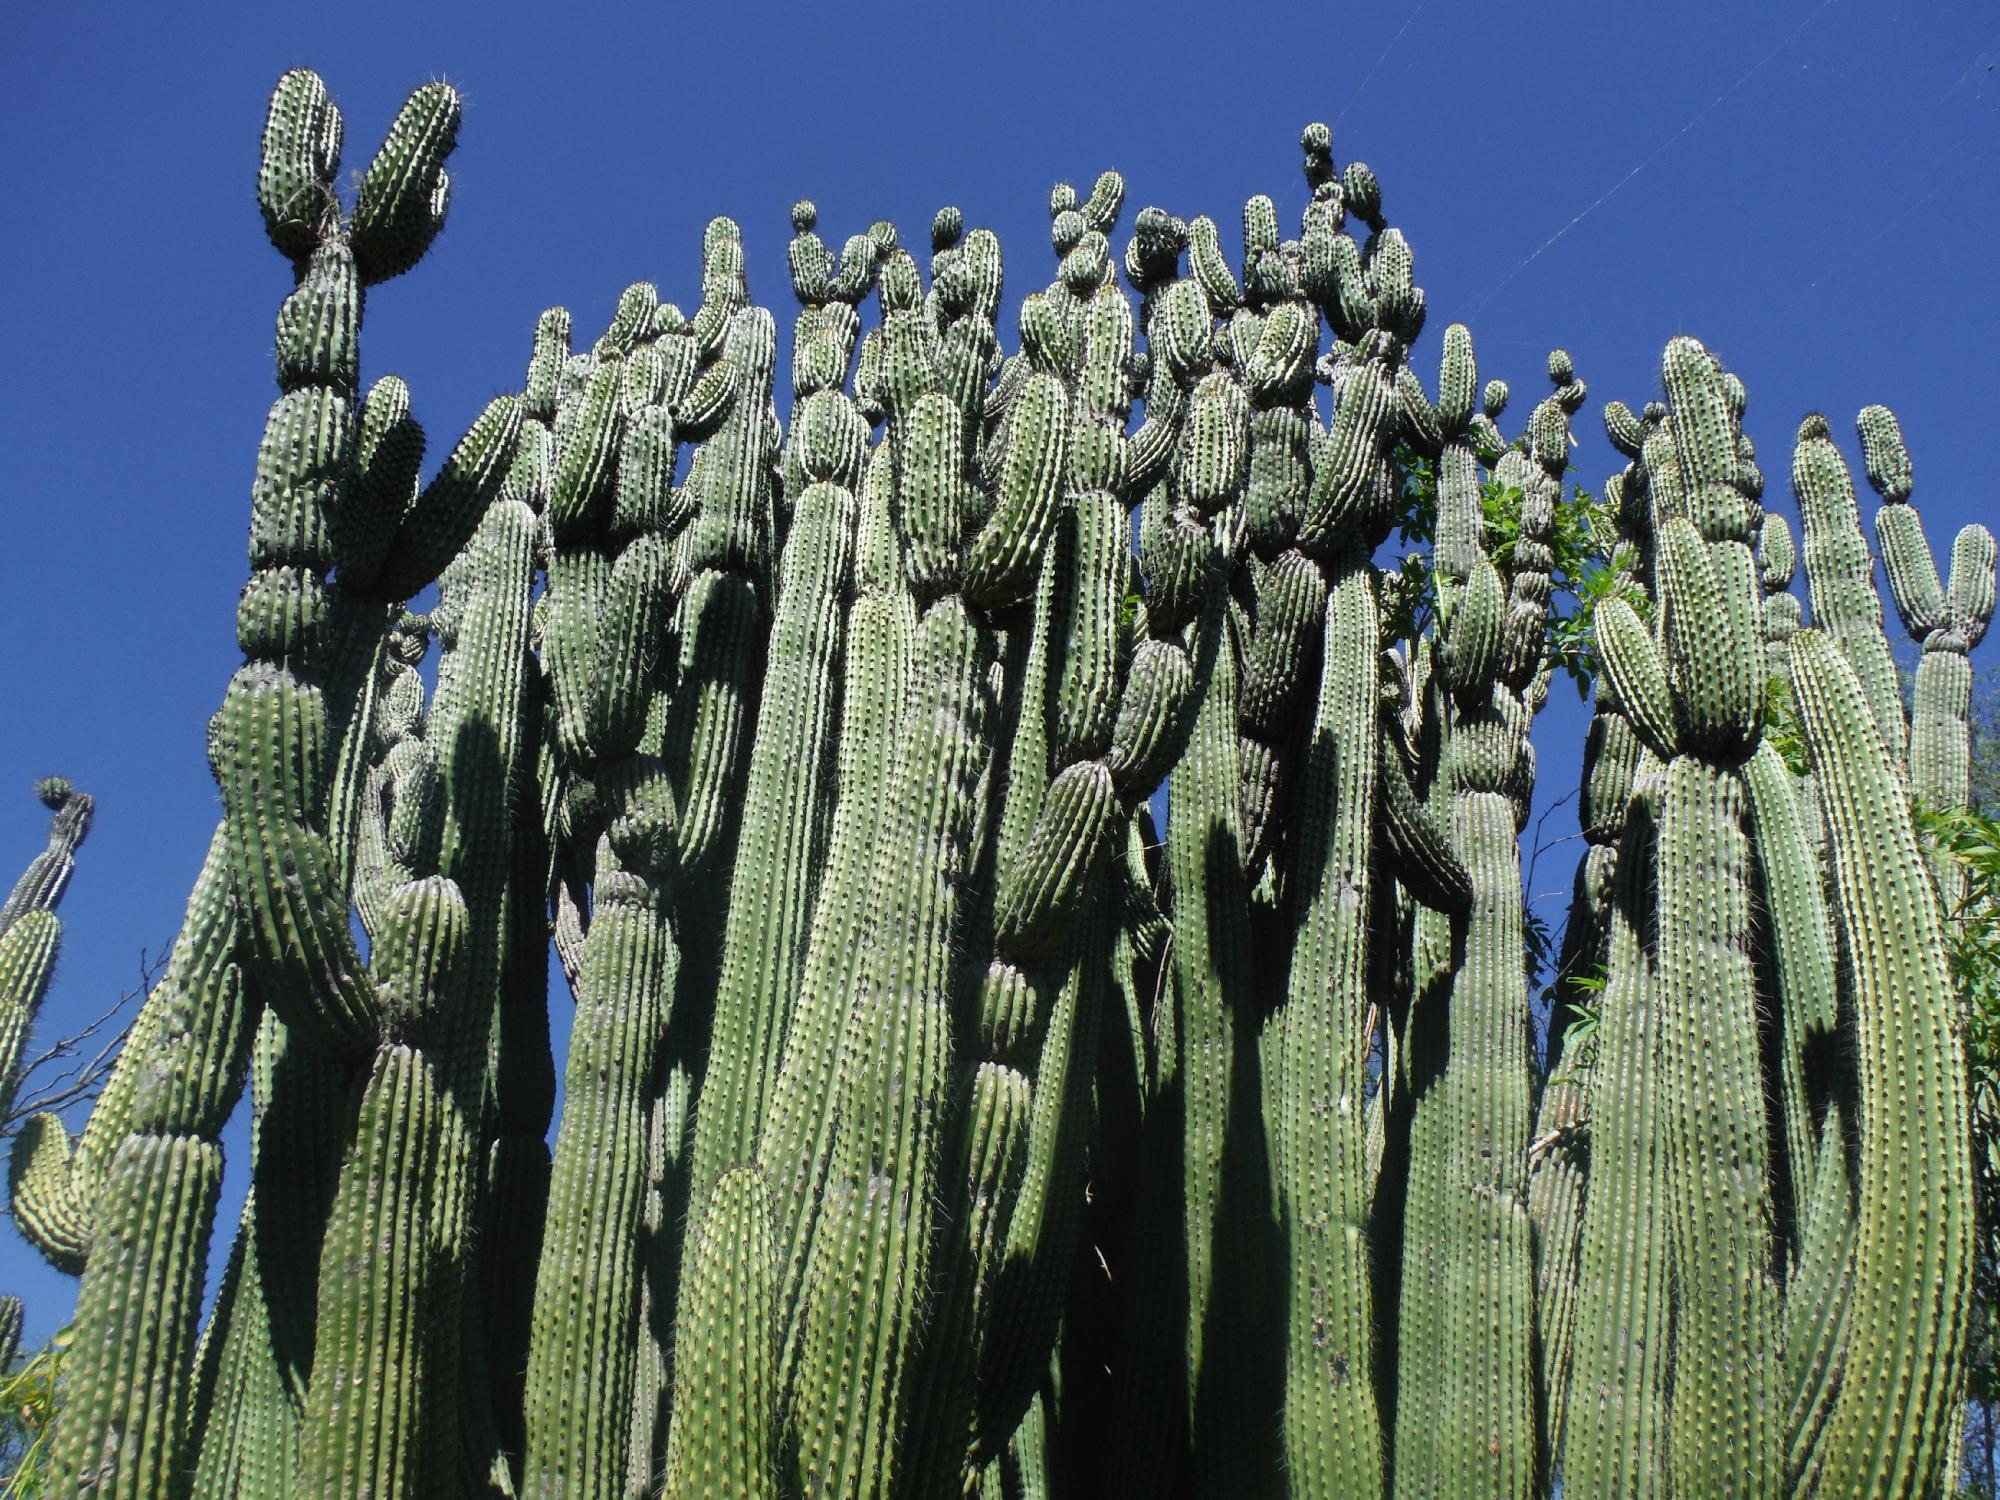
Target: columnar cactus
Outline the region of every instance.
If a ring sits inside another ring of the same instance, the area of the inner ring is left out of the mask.
[[[546,514],[552,601],[546,639],[571,838],[591,839],[595,900],[583,954],[563,1113],[553,1160],[529,1345],[523,1483],[529,1493],[619,1494],[626,1480],[642,1308],[653,1294],[639,1242],[640,1211],[648,1183],[647,1115],[658,1104],[662,1047],[680,961],[669,892],[685,871],[682,837],[686,816],[649,718],[669,612],[690,571],[675,547],[696,527],[727,535],[727,523],[690,514],[692,506],[727,502],[691,497],[672,486],[679,442],[690,433],[708,432],[742,406],[741,365],[720,352],[716,329],[736,295],[728,278],[689,325],[644,282],[626,288],[610,326],[591,353],[571,359],[557,408]],[[563,321],[544,314],[535,359],[551,365],[559,358]],[[729,235],[715,234],[706,249],[704,282],[729,249]],[[618,1249],[604,1273],[593,1271],[608,1228]]]
[[[0,912],[0,1116],[11,1110],[28,1031],[53,975],[62,928],[55,910],[73,872],[75,851],[89,833],[95,802],[61,777],[48,777],[36,784],[36,795],[52,813],[48,847],[24,869]]]
[[[1895,416],[1885,406],[1865,406],[1857,419],[1869,481],[1883,501],[1874,528],[1893,602],[1907,632],[1921,647],[1909,723],[1909,777],[1911,793],[1929,808],[1942,812],[1964,807],[1969,796],[1971,667],[1967,654],[1978,644],[1991,620],[1995,594],[1995,543],[1991,531],[1976,522],[1962,529],[1954,543],[1948,583],[1941,584],[1915,507],[1909,503],[1913,487],[1911,463]],[[1938,861],[1938,874],[1947,910],[1955,909],[1961,876],[1947,859]]]
[[[1552,1466],[1558,1464],[1564,1447],[1579,1319],[1584,1310],[1580,1290],[1583,1223],[1590,1164],[1591,1106],[1603,1042],[1600,981],[1607,974],[1611,900],[1641,747],[1600,666],[1593,671],[1594,714],[1585,739],[1578,821],[1589,851],[1578,865],[1556,973],[1558,989],[1548,1022],[1545,1071],[1529,1155],[1528,1211],[1535,1230],[1536,1305],[1548,1455]],[[1615,509],[1592,538],[1598,564],[1628,578],[1637,565],[1637,551],[1623,536]],[[1614,475],[1606,489],[1618,507],[1630,475]]]
[[[1670,343],[1662,365],[1670,416],[1648,439],[1644,455],[1655,517],[1661,656],[1665,660],[1677,734],[1662,772],[1657,817],[1658,947],[1663,1063],[1670,1081],[1667,1164],[1677,1279],[1688,1291],[1677,1325],[1670,1456],[1675,1485],[1736,1486],[1746,1495],[1776,1488],[1780,1431],[1778,1292],[1768,1126],[1760,1067],[1754,972],[1749,957],[1750,865],[1745,793],[1736,766],[1757,745],[1765,686],[1757,619],[1760,593],[1751,546],[1761,515],[1740,446],[1741,390],[1697,342],[1683,337]]]
[[[1807,747],[1825,790],[1833,862],[1835,905],[1850,942],[1860,1087],[1857,1214],[1852,1288],[1845,1314],[1848,1371],[1831,1409],[1816,1479],[1824,1492],[1917,1496],[1950,1481],[1941,1463],[1955,1405],[1962,1397],[1964,1329],[1972,1231],[1969,1135],[1962,1055],[1952,1032],[1954,997],[1944,966],[1938,915],[1888,750],[1868,729],[1868,706],[1857,675],[1826,638],[1814,632],[1796,638],[1794,664]]]
[[[1596,508],[1564,496],[1573,418],[1586,396],[1566,356],[1511,447],[1463,326],[1446,329],[1435,396],[1411,368],[1427,305],[1373,172],[1304,131],[1308,202],[1295,240],[1265,195],[1244,204],[1240,263],[1211,218],[1142,210],[1120,255],[1121,176],[1049,196],[1055,279],[1025,298],[1004,349],[1000,241],[949,207],[932,220],[928,280],[886,220],[828,250],[811,202],[793,206],[791,389],[780,405],[776,321],[751,302],[736,225],[710,222],[692,317],[635,281],[587,349],[560,308],[538,320],[524,394],[494,401],[427,486],[408,387],[359,377],[362,292],[420,259],[444,216],[459,105],[442,83],[414,93],[350,201],[337,192],[341,121],[316,75],[281,78],[267,120],[257,199],[296,281],[278,316],[279,393],[259,455],[237,671],[209,739],[224,809],[168,965],[81,1133],[38,1115],[13,1145],[15,1223],[83,1285],[55,1454],[62,1496],[903,1496],[1080,1493],[1295,1497],[1937,1493],[1952,1461],[1969,1301],[1969,1114],[1938,911],[1910,811],[1965,799],[1965,681],[1994,602],[1992,539],[1969,527],[1942,582],[1915,521],[1908,454],[1886,409],[1860,419],[1892,597],[1925,652],[1906,724],[1844,460],[1812,417],[1793,463],[1815,630],[1799,630],[1790,527],[1764,510],[1741,384],[1691,338],[1667,345],[1664,402],[1604,410],[1626,468]],[[1519,858],[1561,591],[1588,607],[1582,861],[1540,1050]],[[0,916],[0,1082],[15,1070],[88,799],[72,797]],[[249,1088],[249,1191],[206,1327],[197,1334],[227,1120]],[[550,1037],[549,944],[575,997],[559,1121]]]
[[[1469,875],[1470,895],[1445,1010],[1431,996],[1410,1027],[1409,1189],[1404,1210],[1394,1491],[1398,1496],[1472,1493],[1527,1496],[1537,1482],[1533,1374],[1534,1286],[1526,1175],[1530,1110],[1526,977],[1518,958],[1523,907],[1517,836],[1527,817],[1535,769],[1527,728],[1548,691],[1547,611],[1554,557],[1549,545],[1568,455],[1567,419],[1585,397],[1565,352],[1555,351],[1547,368],[1557,390],[1530,417],[1525,446],[1501,456],[1495,479],[1521,498],[1505,596],[1495,568],[1481,555],[1443,631],[1441,661],[1449,705],[1442,772],[1450,792],[1451,843]],[[1467,424],[1475,375],[1455,370],[1451,415]]]
[[[871,283],[876,248],[863,237],[843,268],[867,270],[842,281],[847,298],[828,296],[833,287],[794,275],[803,302],[794,357],[794,387],[799,397],[785,468],[796,484],[780,567],[760,713],[744,790],[747,823],[731,889],[709,1056],[696,1113],[688,1195],[692,1260],[681,1288],[685,1316],[692,1316],[751,1238],[756,1256],[776,1256],[770,1189],[759,1172],[754,1203],[736,1203],[728,1232],[703,1233],[699,1227],[725,1174],[753,1170],[773,1102],[801,978],[834,814],[833,766],[843,710],[841,693],[862,503],[857,497],[868,455],[868,423],[843,389],[860,327],[854,303]],[[679,1493],[694,1494],[689,1444],[715,1445],[740,1417],[710,1405],[735,1393],[689,1379],[683,1371],[668,1448],[669,1485]],[[767,1345],[774,1381],[782,1331],[774,1324],[753,1334]],[[889,518],[877,516],[864,542],[879,548]],[[810,205],[793,213],[802,243],[810,232]],[[774,1440],[773,1411],[756,1411],[768,1443]],[[776,1292],[755,1315],[776,1320]],[[795,263],[810,258],[795,247]]]
[[[1000,287],[997,242],[984,238],[976,268],[966,247],[965,311],[938,334],[924,322],[914,261],[893,253],[882,266],[882,374],[909,584],[920,609],[904,723],[875,858],[874,879],[886,898],[866,940],[838,1066],[836,1125],[822,1221],[812,1244],[797,1388],[797,1483],[806,1494],[875,1492],[891,1484],[911,1402],[904,1367],[930,1293],[929,1263],[943,1142],[939,1113],[949,1080],[951,951],[977,807],[975,781],[992,736],[991,614],[1025,598],[1053,526],[1068,451],[1067,391],[1050,369],[1052,336],[1024,311],[1023,332],[1035,361],[991,441],[992,490],[985,489],[985,440],[973,447],[985,361],[980,342],[959,336],[964,324],[991,319]],[[903,1314],[885,1327],[870,1308],[879,1300]]]

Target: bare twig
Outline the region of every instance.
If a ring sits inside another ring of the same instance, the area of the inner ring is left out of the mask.
[[[97,1098],[130,1034],[137,1009],[144,1005],[167,962],[141,949],[138,984],[119,995],[109,1008],[75,1031],[54,1040],[23,1064],[12,1105],[0,1119],[0,1140],[11,1138],[28,1119],[38,1113],[57,1112]]]
[[[1542,837],[1543,829],[1548,818],[1557,810],[1577,798],[1577,789],[1571,789],[1549,803],[1536,820],[1534,845],[1531,851],[1527,873],[1523,883],[1526,888],[1532,888],[1537,861],[1542,853],[1582,836],[1580,832],[1565,836],[1552,842],[1545,843]]]

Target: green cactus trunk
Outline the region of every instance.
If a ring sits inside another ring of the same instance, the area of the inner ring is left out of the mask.
[[[1383,1488],[1380,1414],[1374,1387],[1375,1356],[1365,1180],[1366,959],[1379,733],[1372,691],[1379,630],[1371,569],[1352,557],[1336,566],[1329,580],[1325,641],[1316,710],[1303,759],[1292,862],[1316,878],[1299,896],[1297,937],[1277,1026],[1280,1114],[1277,1124],[1278,1197],[1290,1238],[1284,1402],[1286,1465],[1297,1496],[1371,1495]]]
[[[550,1181],[549,1204],[536,1289],[525,1398],[524,1495],[538,1497],[612,1497],[624,1494],[639,1301],[638,1224],[645,1183],[645,1096],[653,1078],[677,956],[661,893],[635,875],[601,867],[565,1081],[565,1101]]]
[[[1853,966],[1860,1105],[1859,1193],[1852,1291],[1846,1313],[1848,1370],[1829,1417],[1821,1485],[1826,1492],[1879,1496],[1924,1495],[1949,1478],[1941,1471],[1951,1412],[1962,1398],[1966,1287],[1972,1232],[1967,1110],[1962,1055],[1952,1033],[1954,998],[1944,966],[1939,919],[1893,767],[1883,746],[1867,734],[1863,689],[1824,637],[1812,632],[1800,635],[1793,651],[1800,709],[1812,762],[1826,795],[1836,903]]]
[[[892,1495],[905,1415],[914,1396],[902,1378],[930,1296],[928,1269],[941,1166],[940,1109],[949,1075],[950,953],[975,809],[974,785],[988,734],[991,636],[958,599],[933,604],[918,624],[902,738],[872,868],[880,902],[857,969],[837,1074],[837,1131],[803,1293],[806,1310],[794,1399],[795,1482],[805,1496]]]

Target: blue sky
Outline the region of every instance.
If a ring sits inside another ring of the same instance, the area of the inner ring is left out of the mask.
[[[1045,204],[1051,183],[1123,170],[1133,210],[1147,202],[1233,226],[1246,196],[1267,190],[1292,224],[1306,197],[1295,140],[1308,119],[1333,122],[1336,155],[1377,169],[1390,218],[1409,235],[1432,318],[1417,361],[1428,376],[1445,322],[1468,320],[1486,373],[1538,398],[1547,346],[1569,347],[1593,397],[1577,425],[1576,477],[1594,488],[1617,465],[1596,418],[1602,400],[1653,395],[1660,347],[1676,331],[1700,336],[1746,380],[1750,428],[1783,509],[1792,429],[1805,410],[1824,408],[1851,454],[1853,413],[1880,400],[1902,416],[1934,545],[1994,510],[1991,393],[1999,385],[2000,13],[1983,4],[1687,3],[1650,17],[1623,5],[1429,0],[1361,7],[783,6],[39,6],[18,13],[0,56],[0,286],[0,548],[14,648],[0,656],[0,879],[41,847],[46,815],[27,793],[34,776],[60,771],[100,798],[99,819],[62,912],[68,939],[40,1033],[68,1030],[132,984],[142,951],[169,943],[217,810],[202,734],[232,666],[253,451],[271,398],[271,319],[290,277],[262,236],[252,192],[264,100],[277,73],[299,63],[320,69],[347,116],[349,169],[362,166],[406,90],[442,75],[467,97],[449,227],[423,266],[370,295],[364,367],[407,377],[438,457],[491,396],[520,384],[535,313],[560,301],[594,337],[626,282],[645,277],[691,307],[704,220],[728,212],[744,225],[753,294],[791,322],[783,249],[791,200],[815,197],[831,242],[886,216],[916,241],[943,202],[1002,234],[1012,297],[1049,279]],[[0,1286],[26,1295],[31,1340],[63,1322],[74,1293],[0,1224]],[[1581,717],[1560,685],[1536,733],[1546,795],[1575,786]],[[1544,858],[1536,889],[1567,889],[1567,847]]]

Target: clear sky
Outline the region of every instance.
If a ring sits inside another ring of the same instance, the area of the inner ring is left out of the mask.
[[[1918,502],[1941,554],[1962,522],[1995,517],[1991,397],[2000,384],[1999,12],[1984,4],[1702,0],[1642,11],[1600,3],[1224,6],[949,5],[427,6],[341,5],[25,6],[0,45],[0,559],[13,648],[0,654],[0,880],[40,849],[47,820],[28,784],[58,771],[101,800],[63,915],[67,943],[38,1035],[68,1030],[132,984],[142,951],[169,943],[218,808],[202,735],[231,669],[254,449],[270,401],[272,318],[290,275],[263,237],[252,192],[265,97],[284,67],[318,68],[346,114],[349,170],[363,165],[406,90],[441,75],[467,98],[449,226],[423,266],[370,295],[363,370],[406,376],[438,458],[491,395],[520,386],[535,313],[559,301],[594,338],[624,284],[643,277],[692,308],[702,223],[726,212],[744,225],[752,292],[790,325],[787,206],[812,195],[831,243],[886,216],[917,242],[943,202],[1002,234],[1012,297],[1048,281],[1047,189],[1117,166],[1137,206],[1214,215],[1230,237],[1246,196],[1269,191],[1292,226],[1306,198],[1296,139],[1308,119],[1334,124],[1336,158],[1368,161],[1413,249],[1432,318],[1417,359],[1428,378],[1446,322],[1470,323],[1485,373],[1514,384],[1509,432],[1543,390],[1543,351],[1567,346],[1592,395],[1577,424],[1576,476],[1594,488],[1618,466],[1597,417],[1604,398],[1648,399],[1666,338],[1693,332],[1742,375],[1773,505],[1787,510],[1790,436],[1804,411],[1824,408],[1851,457],[1853,413],[1873,400],[1898,410],[1915,457]],[[26,1296],[31,1341],[67,1319],[74,1285],[45,1266],[0,1224],[0,1287]],[[1536,732],[1545,799],[1575,787],[1582,718],[1560,683]],[[1572,844],[1545,856],[1534,886],[1567,892]]]

